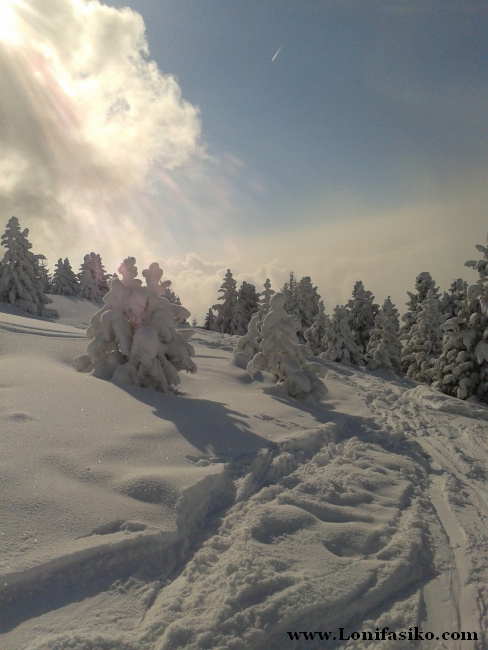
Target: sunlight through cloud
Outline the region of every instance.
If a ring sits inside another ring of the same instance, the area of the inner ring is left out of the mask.
[[[35,219],[53,239],[69,241],[89,234],[92,239],[125,237],[127,222],[136,223],[143,196],[150,192],[152,164],[170,170],[201,154],[199,110],[182,98],[181,89],[172,75],[162,73],[148,55],[144,24],[140,15],[129,9],[118,10],[93,1],[69,0],[24,0],[0,3],[0,61],[3,71],[0,81],[3,117],[0,127],[2,158],[0,162],[0,207],[2,214],[18,214],[23,220]]]

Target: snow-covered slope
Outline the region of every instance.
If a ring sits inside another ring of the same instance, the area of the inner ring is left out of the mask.
[[[122,387],[75,372],[70,362],[87,347],[84,330],[96,306],[84,300],[54,296],[60,319],[56,323],[28,317],[3,304],[0,310],[1,397],[0,406],[2,515],[1,519],[0,646],[3,650],[123,650],[335,648],[487,648],[488,560],[488,409],[443,396],[423,385],[324,361],[328,397],[320,404],[293,401],[267,377],[255,382],[231,363],[236,337],[197,330],[192,340],[196,350],[197,375],[183,375],[179,395],[161,394],[134,387]],[[477,642],[441,638],[443,633],[477,633]],[[412,641],[416,627],[434,635],[434,640]],[[380,639],[384,627],[406,640]],[[370,640],[355,639],[355,632],[377,634]],[[311,641],[304,632],[322,632]]]

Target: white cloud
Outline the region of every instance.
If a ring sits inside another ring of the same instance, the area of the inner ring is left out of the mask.
[[[169,170],[203,154],[199,144],[200,118],[198,109],[181,98],[181,90],[173,76],[162,73],[149,58],[142,17],[129,9],[117,10],[93,0],[24,0],[11,6],[17,12],[18,38],[0,42],[2,117],[0,124],[0,178],[1,214],[18,216],[23,225],[43,227],[43,235],[60,244],[80,238],[103,239],[118,236],[120,227],[132,227],[142,211],[142,197],[148,193],[151,165]]]

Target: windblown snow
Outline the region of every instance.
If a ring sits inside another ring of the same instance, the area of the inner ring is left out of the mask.
[[[73,370],[72,359],[86,350],[86,327],[97,306],[79,298],[51,296],[61,318],[56,322],[31,317],[3,303],[0,321],[1,379],[1,568],[0,647],[4,650],[250,650],[357,648],[487,649],[488,613],[488,409],[441,394],[426,386],[390,375],[314,358],[324,369],[328,392],[321,403],[294,401],[265,375],[254,381],[231,361],[238,337],[197,329],[192,339],[198,373],[182,375],[177,395],[105,381]],[[416,629],[433,633],[433,640],[369,640],[355,634],[388,627],[391,634]],[[331,639],[304,636],[319,631],[331,631]],[[461,640],[460,632],[470,633],[471,640]]]

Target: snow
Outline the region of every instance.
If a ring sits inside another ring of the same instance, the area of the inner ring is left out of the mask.
[[[0,483],[2,494],[0,647],[4,650],[153,650],[200,649],[365,648],[487,649],[488,521],[488,407],[460,400],[382,370],[373,372],[314,358],[326,371],[327,394],[320,403],[294,400],[266,372],[255,382],[231,360],[238,337],[196,328],[192,341],[198,373],[182,374],[177,393],[159,393],[136,386],[112,383],[74,370],[72,360],[86,350],[86,327],[100,306],[78,298],[52,296],[61,318],[55,322],[30,316],[9,305],[0,303],[1,396],[0,423],[2,434]],[[387,626],[396,633],[417,626],[426,632],[477,632],[478,641],[291,641],[287,631],[373,631]]]

